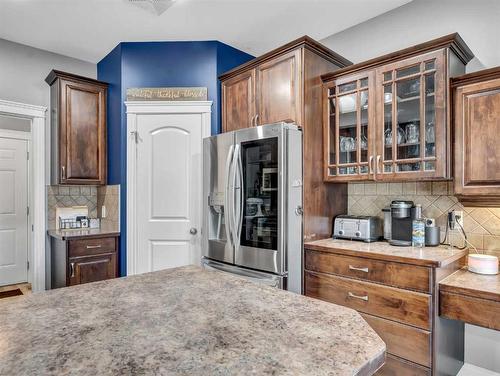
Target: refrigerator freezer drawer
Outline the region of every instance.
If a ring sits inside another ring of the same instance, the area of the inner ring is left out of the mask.
[[[236,276],[253,282],[262,284],[282,289],[286,288],[286,276],[280,276],[256,271],[222,263],[211,260],[206,258],[202,258],[202,264],[205,269],[218,271],[232,274]]]

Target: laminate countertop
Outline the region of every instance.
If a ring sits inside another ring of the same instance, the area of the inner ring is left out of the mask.
[[[386,242],[377,242],[367,243],[362,241],[334,239],[328,239],[318,240],[304,243],[304,247],[308,249],[352,256],[357,256],[374,259],[407,263],[415,265],[435,267],[442,267],[462,258],[468,254],[468,249],[461,250],[447,246],[429,247],[411,247],[393,246]]]
[[[269,287],[257,284],[215,271],[209,271],[193,266],[92,283],[0,300],[0,375],[115,375],[120,374],[165,375],[371,375],[383,364],[385,357],[385,344],[355,310]]]
[[[471,297],[492,300],[500,303],[500,274],[494,275],[483,275],[467,271],[466,266],[442,280],[439,284],[440,291],[444,291],[456,294],[466,295]]]
[[[47,230],[48,235],[57,239],[62,240],[75,240],[93,237],[91,238],[113,237],[120,236],[120,231],[115,228],[85,228],[87,229],[54,230]]]

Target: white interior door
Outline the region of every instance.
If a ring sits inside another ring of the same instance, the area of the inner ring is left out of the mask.
[[[27,281],[28,230],[28,215],[27,211],[28,201],[27,168],[27,141],[23,140],[4,138],[0,138],[0,285],[5,285],[23,282]]]
[[[142,273],[191,264],[199,264],[200,254],[201,184],[202,114],[138,114],[136,121],[137,134],[136,151],[136,198],[136,231],[137,247],[135,272]]]

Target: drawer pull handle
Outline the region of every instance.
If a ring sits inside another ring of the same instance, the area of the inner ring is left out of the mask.
[[[369,272],[369,271],[368,267],[361,268],[355,267],[351,265],[349,265],[349,269],[351,270],[360,271],[367,273]]]
[[[70,276],[71,278],[75,277],[75,275],[74,262],[71,262],[70,265]]]
[[[350,292],[348,292],[348,297],[351,298],[359,299],[361,300],[368,301],[368,297],[367,295],[363,296],[356,295]]]
[[[103,247],[100,245],[96,245],[90,246],[92,245],[87,245],[86,248],[89,249],[95,249]]]

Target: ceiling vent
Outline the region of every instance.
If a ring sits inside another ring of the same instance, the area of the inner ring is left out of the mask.
[[[165,12],[170,6],[172,6],[175,0],[124,0],[154,14],[158,15],[158,16]]]

